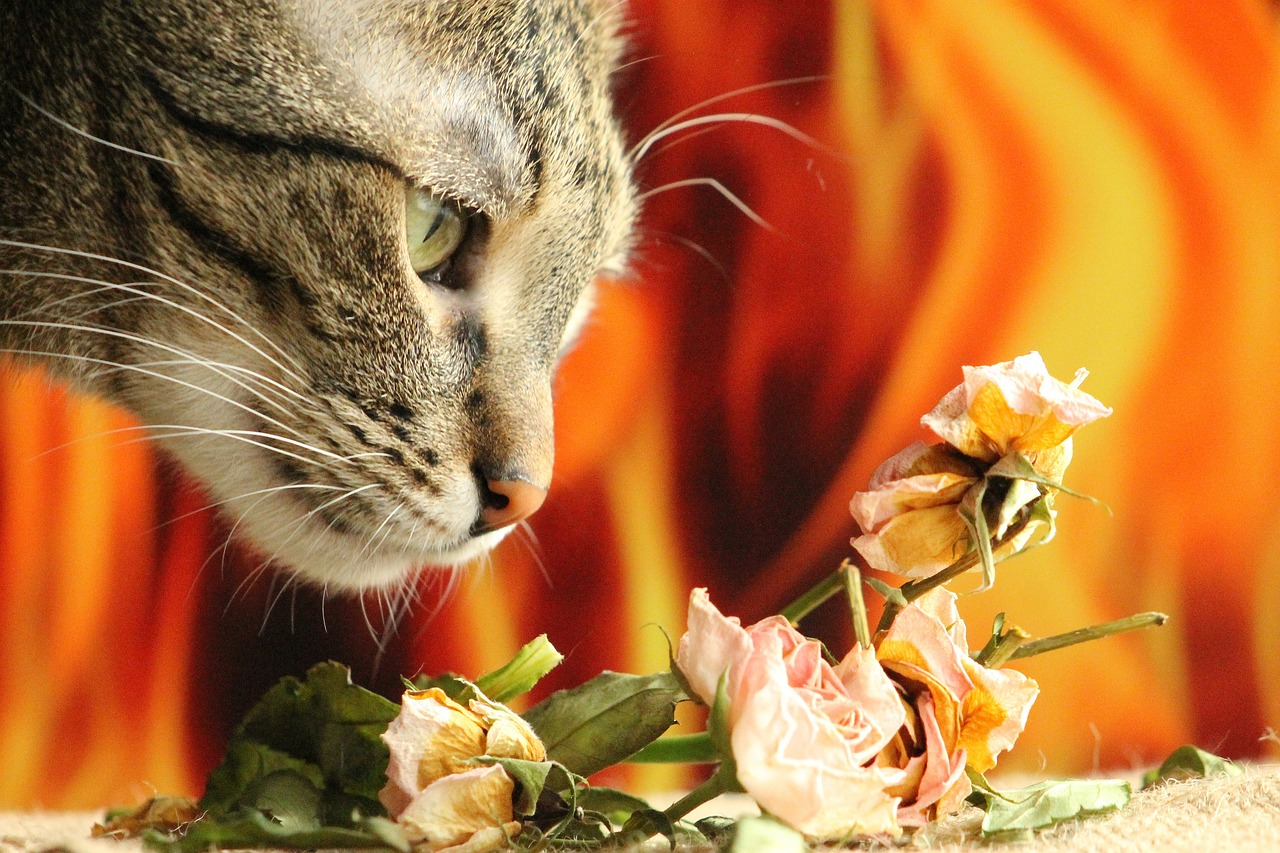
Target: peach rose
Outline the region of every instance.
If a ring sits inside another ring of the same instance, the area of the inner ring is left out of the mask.
[[[1059,484],[1072,456],[1071,435],[1082,426],[1112,412],[1093,397],[1050,376],[1040,356],[1034,352],[1009,362],[987,367],[964,367],[965,382],[951,391],[921,422],[946,442],[930,446],[918,441],[883,463],[872,476],[868,491],[855,493],[849,508],[863,533],[851,542],[871,567],[910,578],[930,577],[953,563],[972,546],[972,532],[959,510],[963,503],[977,500],[975,488],[986,479],[982,509],[993,537],[1001,539],[1026,508],[1044,498],[1049,517],[1030,520],[1014,538],[995,553],[998,560],[1053,536],[1052,489],[1025,479],[987,476],[1009,466],[1017,454],[1026,458],[1042,480]]]
[[[714,703],[721,676],[726,676],[729,736],[740,784],[764,809],[809,836],[821,838],[900,832],[895,817],[898,801],[885,791],[904,777],[900,769],[875,766],[876,757],[904,723],[904,710],[895,688],[877,662],[873,651],[857,648],[834,669],[823,658],[819,644],[800,635],[784,618],[775,615],[744,629],[737,618],[725,618],[710,601],[705,589],[694,589],[690,598],[687,632],[680,641],[676,663],[694,692],[709,706]]]
[[[416,851],[481,853],[505,847],[521,826],[513,814],[514,783],[500,765],[477,766],[473,760],[481,756],[545,761],[545,748],[527,723],[504,706],[480,697],[463,706],[439,689],[405,692],[401,711],[382,736],[390,751],[387,783],[378,796],[392,818],[402,826]]]
[[[965,626],[955,608],[956,594],[938,587],[901,611],[877,648],[877,658],[900,691],[907,721],[877,758],[880,765],[904,771],[903,779],[888,791],[902,800],[896,818],[902,826],[918,826],[959,809],[972,788],[964,771],[966,765],[981,773],[993,768],[1000,753],[1012,747],[1023,728],[1039,689],[1035,682],[1018,671],[986,668],[970,659]]]

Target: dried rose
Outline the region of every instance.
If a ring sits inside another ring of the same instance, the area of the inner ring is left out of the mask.
[[[1046,474],[1066,465],[1051,458],[1063,452],[1069,453],[1069,438],[1082,426],[1111,414],[1112,410],[1077,387],[1087,373],[1079,370],[1074,383],[1067,384],[1051,376],[1039,353],[1032,352],[1011,361],[989,366],[963,368],[965,380],[943,398],[933,411],[923,417],[921,422],[949,444],[968,456],[992,462],[1011,453],[1021,453]],[[1037,459],[1038,454],[1046,453],[1049,458]]]
[[[808,835],[821,838],[900,832],[894,817],[898,801],[884,791],[904,775],[896,769],[875,767],[875,758],[903,724],[904,710],[895,690],[869,650],[856,649],[835,669],[823,659],[820,644],[797,633],[785,619],[775,615],[744,629],[737,618],[725,618],[710,601],[705,589],[694,589],[690,598],[687,632],[680,641],[676,662],[693,691],[707,704],[714,704],[721,677],[725,677],[730,742],[740,784],[765,810]]]
[[[877,647],[876,657],[899,689],[907,721],[877,758],[880,765],[904,771],[903,781],[888,790],[902,800],[896,817],[902,826],[918,826],[959,809],[970,792],[965,766],[984,773],[995,765],[997,755],[1012,747],[1023,728],[1039,689],[1034,681],[1015,670],[989,669],[970,659],[965,628],[955,607],[956,594],[938,587],[903,609]]]
[[[388,782],[379,795],[390,816],[401,824],[415,849],[426,851],[465,850],[472,853],[503,848],[519,829],[513,810],[514,783],[500,766],[477,766],[474,760],[482,756],[540,761],[546,758],[545,748],[527,723],[504,706],[479,696],[464,706],[450,698],[440,689],[405,692],[400,713],[382,736],[390,751]]]
[[[1046,484],[1060,483],[1072,454],[1071,436],[1079,427],[1112,412],[1089,395],[1050,376],[1040,356],[1034,352],[1009,362],[987,367],[965,367],[965,382],[951,391],[922,421],[946,442],[930,446],[918,441],[882,464],[873,475],[868,491],[855,493],[849,508],[863,533],[851,542],[871,567],[910,578],[929,577],[947,567],[973,546],[972,515],[981,512],[991,536],[998,540],[1021,518],[1024,526],[994,554],[995,559],[1006,557],[1034,542],[1047,541],[1053,534],[1051,502],[1054,489]],[[1047,512],[1042,517],[1024,516],[1026,509],[1043,498]],[[1036,482],[1019,476],[1018,457],[1029,461]]]

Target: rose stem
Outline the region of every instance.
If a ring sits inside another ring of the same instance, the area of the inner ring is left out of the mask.
[[[846,559],[837,570],[823,579],[788,605],[781,611],[781,615],[794,625],[826,601],[846,588],[845,574],[852,561]]]
[[[862,588],[862,578],[859,568],[849,560],[845,560],[841,568],[845,570],[845,585],[850,607],[854,632],[859,647],[865,649],[871,647],[871,635]]]
[[[998,668],[1010,659],[1024,643],[1030,639],[1030,635],[1018,626],[1012,626],[1002,634],[995,646],[985,658],[979,658],[977,662],[989,668]]]
[[[887,631],[902,608],[906,604],[917,599],[933,589],[946,583],[977,565],[980,559],[979,552],[975,549],[967,553],[948,567],[929,577],[909,582],[900,587],[901,600],[894,598],[887,600],[877,630],[878,635]],[[1001,538],[993,544],[992,551],[997,550],[1018,535],[1030,521],[1030,517],[1025,516],[1008,528]]]
[[[1008,659],[1016,660],[1025,658],[1077,644],[1142,628],[1163,625],[1169,618],[1166,614],[1158,612],[1145,612],[1128,617],[1024,643],[1014,650]]]
[[[664,811],[665,816],[674,823],[680,820],[688,813],[725,792],[729,789],[725,786],[724,773],[718,771],[693,790]]]
[[[627,759],[627,763],[715,763],[721,759],[707,732],[691,734],[666,736],[652,742]]]

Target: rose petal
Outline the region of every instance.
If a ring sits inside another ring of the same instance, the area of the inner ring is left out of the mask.
[[[427,786],[400,815],[399,820],[411,843],[425,842],[435,849],[462,844],[479,831],[512,823],[514,783],[500,766],[494,765],[444,777]]]
[[[389,725],[382,737],[390,752],[387,774],[388,783],[379,793],[379,798],[393,820],[426,787],[443,776],[469,769],[471,759],[486,752],[485,732],[478,716],[447,697],[441,690],[435,688],[425,691],[410,691],[404,695],[400,713]]]
[[[863,766],[859,756],[842,730],[827,717],[814,713],[798,694],[786,686],[784,668],[774,639],[768,638],[744,670],[739,716],[730,737],[742,787],[765,809],[807,835],[820,838],[898,832],[895,820],[897,800],[885,794],[885,786],[896,782],[901,773],[891,769]]]
[[[876,658],[875,649],[855,646],[833,670],[850,696],[856,699],[857,719],[850,724],[850,728],[862,729],[864,734],[853,743],[854,759],[860,763],[867,763],[888,744],[905,722],[905,713],[900,695]]]
[[[706,588],[694,588],[690,595],[687,632],[680,641],[675,662],[689,685],[703,702],[709,706],[714,703],[720,677],[738,661],[744,660],[751,651],[752,645],[750,638],[736,617],[726,617],[711,603]]]
[[[511,848],[510,841],[520,833],[521,824],[517,820],[498,827],[488,827],[478,831],[462,844],[439,849],[436,853],[491,853],[498,850]],[[421,853],[421,849],[415,846],[414,853]]]
[[[890,519],[873,533],[866,533],[852,540],[852,545],[873,568],[911,578],[930,577],[950,565],[965,552],[961,544],[968,539],[968,529],[955,504],[911,510]]]
[[[1011,747],[1024,729],[1030,709],[1038,695],[1039,689],[1036,682],[1020,672],[1010,669],[989,669],[971,660],[964,660],[965,668],[975,687],[962,699],[962,725],[958,743],[969,755],[969,764],[979,772],[985,772],[995,766],[997,756]]]
[[[521,717],[503,705],[482,700],[473,700],[470,704],[471,709],[483,718],[487,727],[485,750],[483,754],[501,758],[510,758],[538,762],[546,760],[546,748],[530,725]]]
[[[964,750],[952,751],[947,743],[935,711],[935,706],[930,693],[922,693],[917,700],[917,708],[926,741],[925,764],[913,802],[899,807],[898,822],[905,826],[922,826],[934,817],[929,811],[960,783],[961,778],[967,785],[967,779],[964,775],[966,760]]]

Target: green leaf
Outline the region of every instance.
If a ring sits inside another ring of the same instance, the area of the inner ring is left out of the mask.
[[[534,815],[545,794],[554,794],[572,789],[578,780],[561,765],[552,761],[536,762],[518,759],[485,756],[478,758],[479,763],[499,764],[518,785],[515,803],[515,813],[526,817]]]
[[[674,723],[675,704],[688,698],[670,671],[643,676],[606,672],[578,687],[556,692],[523,715],[546,746],[549,759],[562,763],[570,772],[585,776],[622,761],[656,739]]]
[[[322,824],[323,794],[312,781],[293,770],[281,770],[260,779],[251,789],[248,796],[252,806],[281,825],[284,829],[294,832],[318,829]]]
[[[986,802],[982,807],[987,811],[982,826],[984,835],[1040,829],[1068,820],[1120,809],[1128,804],[1131,794],[1129,782],[1117,780],[1069,780],[1065,781],[1047,781],[1013,791],[998,792],[974,788]]]
[[[810,848],[803,835],[794,829],[768,817],[747,817],[738,821],[734,830],[732,841],[727,849],[727,853],[757,853],[762,850],[772,853],[806,853]]]
[[[620,791],[605,787],[590,786],[579,792],[577,801],[580,808],[604,815],[612,823],[619,825],[625,824],[635,812],[653,809],[651,805],[643,799]]]
[[[728,669],[719,678],[714,702],[707,717],[707,732],[715,751],[719,757],[720,765],[717,774],[732,782],[735,788],[742,788],[737,780],[736,763],[733,753],[730,734],[729,719],[730,702],[727,692]]]
[[[495,702],[505,703],[527,692],[562,661],[563,657],[548,640],[546,634],[542,634],[524,646],[506,665],[477,679],[476,686]]]
[[[198,806],[204,811],[219,814],[232,810],[239,804],[252,804],[252,788],[260,781],[282,771],[291,771],[304,777],[316,788],[323,786],[323,774],[318,766],[255,741],[244,739],[232,739],[221,763],[208,777],[204,794]]]
[[[654,835],[662,834],[674,848],[677,842],[675,824],[663,811],[649,808],[635,811],[626,822],[619,833],[619,840],[622,847],[639,844]]]
[[[983,577],[982,583],[977,591],[984,591],[994,585],[995,563],[991,542],[991,533],[983,506],[990,481],[985,477],[966,491],[957,509],[969,530],[973,544],[976,545]]]
[[[981,650],[972,656],[977,663],[984,664],[994,652],[1002,639],[1006,615],[1003,611],[994,616],[991,636]]]
[[[148,846],[165,853],[202,853],[213,848],[236,849],[277,848],[304,850],[325,849],[390,849],[403,853],[409,853],[410,845],[398,826],[384,818],[366,818],[355,828],[324,827],[313,829],[294,830],[275,822],[259,811],[250,809],[222,819],[207,817],[190,824],[185,834],[177,838],[155,831],[149,831],[142,837]]]
[[[287,676],[271,688],[245,718],[234,734],[223,762],[210,775],[200,807],[216,815],[247,804],[246,795],[260,779],[279,770],[293,770],[327,792],[356,798],[367,815],[382,813],[376,797],[384,783],[389,752],[379,737],[399,712],[399,705],[351,683],[349,668],[329,661],[312,667],[303,680]]]
[[[410,680],[405,680],[406,689],[420,692],[432,689],[440,689],[448,698],[465,706],[472,699],[476,698],[476,686],[456,673],[444,673],[436,676],[419,675]]]
[[[1189,744],[1178,748],[1156,769],[1144,774],[1141,787],[1145,789],[1167,781],[1179,781],[1197,778],[1206,778],[1219,775],[1234,776],[1242,775],[1243,770],[1233,762]]]
[[[1047,478],[1037,470],[1023,454],[1013,453],[1001,458],[986,471],[986,476],[1028,481],[1048,489],[1060,491],[1068,495],[1089,501],[1111,513],[1110,508],[1103,502],[1091,496],[1075,491]]]
[[[894,605],[899,609],[904,609],[908,606],[909,602],[899,588],[893,587],[874,577],[864,577],[864,582],[885,599],[889,603]]]

